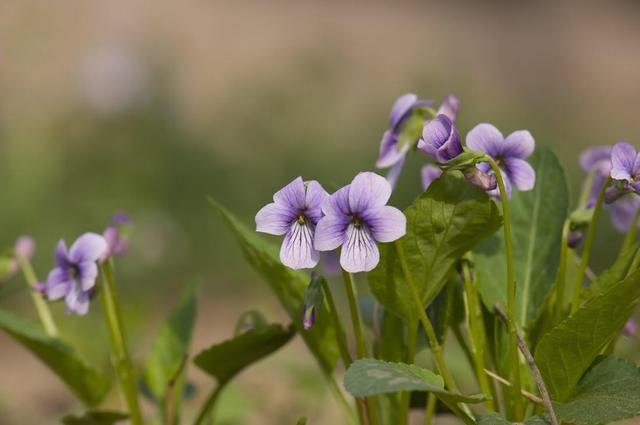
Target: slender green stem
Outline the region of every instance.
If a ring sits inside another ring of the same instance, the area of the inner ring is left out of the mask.
[[[407,327],[407,348],[405,358],[405,362],[408,364],[413,364],[415,359],[415,355],[417,347],[417,342],[418,322],[410,321]],[[404,391],[401,396],[401,403],[400,407],[401,411],[398,416],[398,420],[399,424],[407,424],[410,407],[411,391]]]
[[[566,284],[566,273],[567,261],[570,250],[568,243],[568,238],[570,230],[570,220],[566,219],[563,226],[562,233],[560,251],[560,255],[556,285],[556,303],[554,311],[554,320],[557,324],[561,318],[564,310],[564,303]]]
[[[329,286],[325,279],[321,279],[321,285],[323,290],[326,303],[326,307],[330,315],[330,318],[335,331],[338,348],[345,367],[346,369],[352,364],[352,359],[348,349],[347,337],[339,318],[334,299]]]
[[[606,191],[612,179],[608,177],[601,189],[596,203],[594,209],[592,219],[589,225],[588,233],[578,270],[574,283],[571,310],[572,315],[578,308],[580,303],[580,296],[584,281],[585,272],[589,262],[589,259],[597,225],[604,201]]]
[[[38,315],[47,335],[51,337],[57,337],[59,333],[51,312],[42,294],[38,293],[34,288],[38,281],[30,261],[25,257],[16,253],[16,259],[22,271],[29,288],[30,293],[38,314]]]
[[[426,313],[422,300],[418,292],[416,284],[409,269],[404,250],[400,241],[396,241],[395,246],[403,274],[408,285],[420,320],[426,333],[437,368],[446,386],[450,391],[458,393],[459,391],[457,386],[445,363],[442,348],[438,341],[432,324]],[[468,416],[465,412],[461,418],[465,421]],[[464,410],[469,412],[468,406],[462,404]]]
[[[356,343],[357,359],[368,357],[368,352],[363,330],[360,310],[358,305],[355,284],[352,274],[342,270],[343,277],[348,300]],[[376,406],[376,401],[374,397],[366,397],[366,404],[368,416],[370,425],[378,425],[378,418]]]
[[[589,172],[585,181],[583,185],[582,189],[578,203],[578,208],[585,208],[589,199],[589,196],[591,191],[591,187],[595,176],[595,171]]]
[[[484,334],[480,332],[480,327],[485,325],[483,323],[482,313],[478,305],[478,294],[473,282],[468,262],[463,260],[462,264],[463,278],[466,297],[467,314],[469,333],[471,337],[471,350],[473,357],[477,378],[482,392],[489,398],[485,403],[487,410],[491,412],[496,410],[492,396],[491,386],[489,382],[488,378],[484,372],[485,366],[485,354],[484,350],[487,345],[487,341],[482,338]]]
[[[507,312],[509,321],[508,332],[509,330],[510,350],[511,374],[514,414],[514,420],[519,421],[523,420],[524,410],[523,400],[520,395],[521,391],[521,383],[519,355],[517,343],[517,332],[515,316],[516,311],[516,285],[514,269],[513,250],[510,227],[511,225],[507,194],[502,174],[498,166],[494,160],[490,158],[488,160],[496,177],[497,183],[500,193],[500,198],[502,205],[504,235],[507,260]]]
[[[429,392],[427,395],[426,407],[425,408],[424,425],[431,425],[435,414],[437,403],[437,399],[433,392]]]
[[[137,389],[132,362],[128,351],[127,340],[120,306],[118,302],[113,273],[113,263],[111,259],[100,265],[103,283],[100,289],[100,296],[110,336],[115,366],[121,388],[125,396],[129,411],[132,425],[140,425],[144,424],[138,401]]]
[[[329,286],[325,279],[321,279],[321,285],[323,290],[325,302],[325,306],[330,315],[330,318],[336,335],[336,339],[340,354],[345,368],[348,368],[352,364],[352,359],[348,349],[347,337],[341,322],[339,318],[334,299]],[[330,380],[336,387],[331,389],[338,397],[338,403],[346,405],[346,411],[348,411],[348,415],[353,422],[355,418],[352,411],[345,399],[342,393],[338,388],[332,377]],[[360,421],[362,423],[365,413],[360,407],[360,403],[356,402],[356,406],[358,410]]]
[[[624,240],[620,253],[624,252],[631,247],[634,242],[637,231],[638,224],[640,220],[640,207],[636,212],[634,216],[630,227]]]
[[[225,386],[224,382],[223,384],[219,385],[212,391],[203,405],[195,421],[194,420],[194,425],[202,425],[206,423],[206,421],[211,419],[213,414],[214,409],[217,401],[221,393]]]

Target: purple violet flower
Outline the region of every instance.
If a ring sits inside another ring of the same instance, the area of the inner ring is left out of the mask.
[[[403,213],[395,207],[385,205],[391,196],[391,186],[383,177],[371,172],[362,172],[357,175],[350,184],[333,193],[322,205],[322,210],[325,216],[321,218],[316,229],[315,248],[320,251],[330,251],[342,246],[340,259],[340,263],[343,269],[352,273],[372,270],[379,263],[379,252],[376,242],[392,242],[403,236],[406,232],[406,219]]]
[[[627,142],[622,141],[615,144],[611,151],[611,169],[610,174],[612,179],[623,181],[633,191],[640,194],[640,155],[636,150],[634,146]]]
[[[440,114],[434,119],[427,122],[424,126],[422,136],[417,145],[420,150],[434,158],[441,163],[445,163],[449,160],[459,155],[463,151],[458,132],[452,120],[446,115]]]
[[[280,252],[280,258],[283,264],[293,269],[314,268],[317,264],[320,257],[319,253],[314,247],[314,236],[318,222],[322,215],[321,204],[328,198],[328,194],[316,180],[305,182],[300,176],[273,195],[274,202],[267,205],[258,212],[255,218],[257,231],[277,235],[285,235]]]
[[[0,283],[7,281],[12,277],[20,270],[20,265],[17,258],[19,255],[29,261],[31,260],[35,252],[36,245],[34,239],[26,235],[22,235],[15,241],[14,250],[15,255],[9,260],[7,272],[4,275],[0,276]]]
[[[108,258],[125,255],[129,247],[128,234],[132,222],[129,216],[123,212],[118,212],[112,216],[111,224],[107,227],[103,233],[103,237],[107,242],[108,247],[99,260],[101,262],[105,262]]]
[[[451,121],[455,121],[456,117],[459,112],[460,103],[458,98],[451,94],[446,96],[436,114],[437,115],[443,114],[447,116]]]
[[[76,240],[68,251],[65,241],[61,239],[56,247],[55,256],[56,266],[48,275],[45,292],[47,299],[52,301],[64,298],[68,314],[74,313],[80,315],[84,315],[88,312],[91,294],[94,288],[98,272],[97,262],[107,248],[107,243],[103,237],[94,233],[85,233]]]
[[[623,329],[622,334],[627,337],[633,337],[637,333],[637,329],[638,327],[637,322],[634,318],[630,318],[626,323]]]
[[[516,131],[504,138],[501,132],[491,124],[482,123],[477,125],[467,134],[466,141],[467,147],[472,150],[486,153],[496,161],[502,173],[508,198],[510,199],[513,185],[522,192],[532,190],[535,184],[535,172],[529,163],[524,160],[533,153],[535,142],[529,131],[525,130]],[[492,173],[489,163],[480,163],[476,167],[486,173]],[[499,198],[499,188],[488,191],[489,195]]]
[[[440,177],[443,171],[438,167],[431,164],[425,164],[421,169],[421,179],[423,190],[426,191],[433,181]]]

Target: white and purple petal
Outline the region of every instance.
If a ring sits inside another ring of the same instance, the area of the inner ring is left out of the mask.
[[[393,191],[401,174],[405,161],[404,157],[391,167],[387,173],[386,179],[389,183]]]
[[[368,211],[360,217],[370,230],[375,240],[379,242],[392,242],[400,238],[406,234],[406,218],[402,211],[392,206],[384,206],[379,209]]]
[[[273,199],[276,204],[298,211],[304,209],[306,198],[306,191],[304,182],[302,177],[298,177],[274,194]]]
[[[491,157],[495,158],[501,153],[501,146],[504,140],[502,133],[497,128],[490,124],[486,123],[482,123],[477,125],[472,129],[469,132],[466,137],[466,144],[468,148],[475,151],[487,153]]]
[[[372,172],[361,172],[355,177],[350,185],[349,196],[349,206],[351,212],[357,214],[373,208],[378,208],[384,206],[390,198],[392,190],[388,181],[383,177]]]
[[[76,314],[82,316],[87,314],[89,309],[90,300],[89,293],[83,291],[78,284],[74,284],[71,290],[67,294],[65,298],[66,309],[68,314]]]
[[[460,104],[459,100],[456,96],[449,94],[451,95],[446,96],[437,112],[437,115],[444,114],[454,122],[459,112]]]
[[[520,191],[528,191],[534,189],[536,175],[534,170],[530,164],[523,159],[515,158],[509,158],[504,160],[503,168],[510,182]]]
[[[56,246],[54,256],[55,254],[55,262],[58,267],[68,267],[69,265],[68,252],[66,244],[64,240],[61,238]]]
[[[636,160],[636,150],[634,146],[627,142],[621,141],[614,145],[611,152],[611,158],[612,166],[610,175],[613,179],[620,180],[626,180],[628,181],[632,179],[632,174]]]
[[[383,134],[383,137],[380,143],[380,147],[379,156],[376,162],[376,168],[387,168],[396,164],[405,157],[409,149],[409,145],[405,144],[399,151],[397,147],[398,135],[394,131],[388,130]]]
[[[292,224],[283,241],[280,252],[280,259],[284,265],[293,269],[299,269],[312,268],[316,266],[319,260],[320,256],[319,252],[314,248],[314,232],[313,225],[307,222],[303,223],[297,221]]]
[[[390,127],[393,131],[399,126],[409,113],[418,99],[417,95],[412,93],[408,93],[401,96],[395,101],[393,105],[390,113],[389,120]]]
[[[332,215],[337,216],[350,214],[349,195],[351,186],[350,184],[341,188],[329,196],[324,202],[322,206],[322,212],[326,215]]]
[[[276,235],[284,235],[289,229],[292,222],[297,218],[297,211],[285,205],[274,203],[270,203],[262,208],[256,215],[255,219],[256,225],[256,231]]]
[[[71,288],[73,283],[68,270],[60,267],[55,267],[49,274],[45,286],[45,295],[48,300],[54,301],[65,297]]]
[[[430,164],[425,164],[421,169],[421,178],[422,188],[426,191],[433,181],[440,177],[443,171],[438,167]]]
[[[352,219],[349,215],[326,215],[319,221],[315,231],[314,244],[315,249],[322,251],[330,251],[336,249],[344,243],[346,239],[346,231]]]
[[[86,233],[82,235],[74,242],[69,250],[68,258],[72,263],[77,264],[85,262],[94,262],[98,260],[107,249],[108,247],[107,243],[103,236],[93,233]]]
[[[304,213],[307,218],[311,220],[315,226],[322,216],[322,212],[321,207],[324,202],[329,196],[329,195],[317,181],[312,180],[307,182],[306,183],[305,206]]]
[[[632,224],[634,216],[640,206],[640,197],[634,194],[627,194],[608,206],[610,210],[610,216],[612,224],[618,231],[623,233],[628,231]]]
[[[579,160],[580,165],[584,172],[588,173],[593,171],[597,174],[609,175],[611,167],[611,146],[605,145],[599,145],[586,150],[581,153]]]
[[[525,130],[519,130],[513,132],[507,136],[502,144],[500,153],[503,158],[518,158],[523,159],[529,156],[533,153],[535,146],[535,140],[529,131]]]
[[[349,273],[366,272],[373,270],[379,262],[379,251],[375,241],[371,232],[366,226],[357,226],[350,224],[347,229],[346,236],[346,240],[342,247],[340,262],[343,269]]]
[[[81,288],[84,291],[88,291],[94,287],[98,274],[98,267],[96,261],[89,261],[80,263],[76,266],[78,274],[77,278],[80,282]]]

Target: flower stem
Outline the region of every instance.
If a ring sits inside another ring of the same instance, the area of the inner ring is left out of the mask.
[[[113,273],[113,263],[111,259],[100,265],[101,273],[103,280],[103,284],[100,289],[100,296],[110,336],[116,371],[122,391],[123,391],[128,407],[132,425],[143,425],[143,421],[138,401],[137,390],[132,362],[128,351],[127,340],[120,306],[118,302]]]
[[[407,325],[407,349],[405,355],[405,362],[408,364],[413,364],[417,347],[417,340],[418,322],[414,321],[410,321]],[[401,410],[398,416],[398,423],[405,424],[408,422],[408,418],[410,407],[411,391],[404,391],[401,395],[400,409]]]
[[[638,224],[640,220],[640,209],[639,207],[635,214],[631,223],[631,226],[628,231],[623,243],[622,248],[620,252],[621,253],[627,250],[634,243],[637,230]]]
[[[570,250],[568,243],[568,238],[570,230],[570,220],[566,219],[563,226],[561,240],[560,255],[556,285],[556,305],[554,311],[554,322],[558,323],[562,315],[564,308],[564,303],[566,284],[566,273],[567,261]]]
[[[484,371],[485,367],[485,354],[484,350],[487,345],[487,342],[484,337],[484,332],[481,331],[484,325],[481,311],[478,304],[478,294],[473,282],[468,262],[463,259],[462,264],[463,278],[466,297],[467,313],[469,332],[471,339],[471,351],[473,356],[478,382],[483,393],[489,398],[485,403],[486,407],[489,412],[495,411],[494,400],[492,396],[491,385]]]
[[[588,263],[598,221],[604,201],[606,191],[611,181],[611,177],[608,177],[601,189],[596,203],[594,209],[592,219],[589,225],[588,233],[578,270],[574,284],[571,311],[572,314],[578,309],[580,301],[580,295],[584,282],[584,278]]]
[[[355,284],[352,274],[342,269],[343,278],[348,299],[351,316],[352,324],[356,341],[356,350],[358,359],[368,357],[368,352],[364,336],[360,311],[357,300]],[[375,402],[375,398],[371,397],[367,397],[366,402],[368,417],[370,425],[378,425],[378,420]]]
[[[206,423],[205,421],[210,420],[216,403],[221,393],[225,386],[225,384],[217,385],[215,389],[210,393],[207,399],[203,405],[195,421],[194,420],[194,425],[202,425]]]
[[[432,324],[426,313],[423,302],[418,292],[417,287],[410,272],[403,247],[400,241],[396,241],[395,245],[399,261],[406,281],[409,287],[420,320],[426,333],[436,364],[437,369],[442,377],[447,388],[453,392],[458,393],[459,391],[457,386],[445,363],[442,348],[438,341]],[[463,404],[464,409],[468,411],[468,408]],[[468,415],[463,413],[464,417]],[[465,417],[461,419],[466,421]]]
[[[424,425],[432,425],[434,415],[436,410],[437,400],[433,392],[429,392],[427,395],[426,407],[425,408]]]
[[[39,293],[34,288],[38,281],[30,261],[25,257],[16,253],[15,257],[22,271],[29,288],[29,290],[35,306],[41,322],[47,335],[51,337],[56,337],[60,334],[58,330],[49,308],[43,296]]]
[[[489,163],[496,177],[497,183],[499,189],[504,223],[504,232],[507,266],[507,302],[508,328],[510,343],[511,381],[513,384],[512,390],[514,407],[514,420],[519,421],[523,420],[524,410],[523,401],[521,397],[521,384],[519,354],[517,343],[517,332],[515,316],[516,304],[516,285],[514,267],[510,217],[507,194],[501,171],[495,161],[491,158],[487,157]]]

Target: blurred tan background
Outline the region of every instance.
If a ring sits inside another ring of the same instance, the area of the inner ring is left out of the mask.
[[[274,320],[284,320],[282,312],[253,272],[248,269],[218,217],[208,207],[204,196],[211,194],[252,225],[253,216],[278,188],[298,175],[320,180],[329,191],[347,182],[358,171],[372,169],[391,104],[399,94],[411,91],[438,101],[451,92],[461,99],[460,129],[463,133],[479,122],[492,122],[506,133],[523,127],[531,130],[539,144],[552,144],[566,165],[575,194],[583,177],[577,167],[577,154],[588,145],[639,140],[640,58],[640,3],[634,1],[484,2],[190,1],[66,1],[3,0],[0,11],[0,245],[9,247],[17,236],[27,232],[39,241],[35,265],[42,278],[53,264],[52,249],[60,236],[70,241],[85,230],[101,231],[114,211],[126,210],[135,222],[131,252],[119,262],[119,279],[136,359],[142,363],[161,322],[187,281],[201,276],[200,314],[194,345],[196,351],[231,335],[237,316],[256,305]],[[336,423],[336,407],[298,341],[242,375],[225,395],[220,411],[223,424],[286,424],[306,414],[313,424]],[[6,337],[0,335],[0,425],[47,424],[79,408],[64,387],[31,356]],[[61,306],[54,309],[67,337],[79,343],[88,358],[107,365],[107,351],[97,336],[104,334],[98,307],[87,318],[66,317]],[[0,307],[34,317],[21,277],[0,286]],[[424,158],[411,159],[393,199],[398,206],[406,206],[421,188],[417,172]],[[593,261],[596,269],[609,262],[621,238],[606,222]],[[213,383],[192,369],[196,392],[187,407],[192,409]],[[619,348],[634,351],[635,341]],[[118,407],[116,394],[107,405]]]

